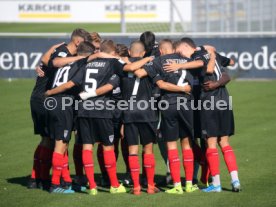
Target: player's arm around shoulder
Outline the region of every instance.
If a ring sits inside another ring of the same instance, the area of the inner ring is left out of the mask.
[[[150,62],[155,58],[151,56],[150,57],[146,57],[138,61],[136,61],[132,63],[126,64],[123,69],[124,71],[129,72],[133,72],[143,67],[146,63]]]
[[[45,93],[45,95],[46,97],[51,96],[62,93],[66,91],[75,86],[75,83],[73,81],[69,81],[69,82],[64,83],[61,85],[57,87],[50,90],[47,90]]]
[[[158,80],[156,83],[157,85],[160,89],[172,92],[183,92],[189,94],[190,94],[190,93],[192,89],[192,87],[188,84],[184,86],[180,86],[167,82],[166,82],[162,80]]]
[[[195,69],[200,68],[204,66],[204,62],[202,60],[198,59],[196,60],[194,60],[189,62],[181,63],[177,63],[173,62],[164,64],[164,67],[163,67],[166,72],[174,72],[181,69]]]

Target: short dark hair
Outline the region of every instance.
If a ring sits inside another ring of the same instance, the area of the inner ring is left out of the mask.
[[[185,43],[180,40],[176,40],[178,41],[174,41],[173,44],[173,48],[175,49],[179,47],[182,43]]]
[[[101,43],[100,47],[100,51],[103,52],[109,53],[115,51],[116,51],[116,45],[114,41],[112,40],[105,40]]]
[[[78,55],[85,54],[90,54],[94,53],[95,48],[90,42],[86,41],[85,41],[81,43],[80,43],[77,49],[77,53]]]
[[[78,28],[74,30],[71,35],[71,40],[75,37],[81,37],[85,40],[83,41],[91,41],[91,39],[92,39],[90,35],[86,30],[79,28]]]
[[[128,57],[129,53],[128,55],[128,47],[126,45],[122,44],[117,44],[116,47],[116,53],[121,57]]]
[[[192,47],[192,48],[196,48],[196,45],[192,39],[188,37],[185,37],[181,39],[181,42],[185,43]]]

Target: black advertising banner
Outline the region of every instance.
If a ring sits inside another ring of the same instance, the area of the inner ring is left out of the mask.
[[[220,53],[235,60],[235,65],[228,68],[228,71],[232,77],[236,78],[255,79],[276,79],[276,38],[272,38],[267,38],[194,38],[197,45],[202,45],[206,44],[215,46]],[[70,40],[66,38],[28,38],[6,37],[0,37],[0,78],[34,78],[36,75],[34,70],[36,65],[38,65],[42,54],[46,51],[53,45],[65,41],[65,42]],[[135,39],[134,37],[105,37],[105,39],[109,38],[114,40],[114,42],[128,44]],[[163,37],[158,37],[159,41]]]

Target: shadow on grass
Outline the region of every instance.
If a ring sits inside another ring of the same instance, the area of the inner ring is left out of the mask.
[[[21,185],[22,186],[27,187],[30,176],[24,176],[20,177],[10,178],[6,179],[8,183],[13,184]]]
[[[28,182],[30,178],[30,176],[28,175],[24,176],[11,178],[6,179],[8,183],[18,185],[25,187],[29,186],[28,185]],[[97,190],[104,192],[109,192],[109,186],[102,186],[100,185],[101,181],[101,174],[99,173],[95,173],[95,180],[99,187],[101,187]],[[165,182],[166,176],[164,175],[155,175],[155,182],[159,187],[165,187],[167,186]],[[120,181],[124,180],[125,176],[125,173],[117,173],[118,178]],[[71,175],[73,179],[75,176],[75,175]],[[162,188],[160,189],[163,190]],[[128,185],[127,187],[129,187]]]

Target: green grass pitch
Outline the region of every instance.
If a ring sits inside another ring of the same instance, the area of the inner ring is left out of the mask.
[[[275,180],[276,172],[276,155],[275,150],[276,142],[275,138],[276,130],[275,112],[276,98],[275,93],[276,81],[260,82],[240,82],[234,81],[229,84],[229,90],[233,98],[236,126],[236,135],[230,140],[235,151],[237,157],[239,168],[239,174],[243,190],[241,193],[233,193],[227,190],[230,189],[230,178],[227,171],[222,157],[220,157],[222,186],[226,189],[221,193],[207,194],[199,192],[177,196],[162,193],[154,195],[148,195],[145,193],[138,197],[128,194],[116,195],[112,195],[104,191],[93,197],[85,194],[77,193],[73,195],[53,195],[41,190],[28,190],[25,185],[27,181],[26,177],[30,174],[33,152],[40,138],[33,135],[33,131],[29,103],[29,99],[34,82],[34,80],[13,80],[11,83],[6,80],[0,80],[0,95],[1,99],[0,110],[0,205],[12,207],[17,206],[23,207],[27,206],[78,207],[98,206],[111,207],[145,207],[154,206],[158,207],[173,206],[201,206],[222,206],[226,207],[231,206],[235,207],[256,206],[276,206],[276,198],[275,194],[276,190]],[[165,174],[165,166],[160,156],[158,148],[155,148],[155,154],[157,159],[156,168],[156,174],[158,179]],[[118,163],[118,172],[120,176],[124,171],[122,158],[120,155]],[[72,147],[70,150],[70,165],[71,173],[74,174],[74,167],[72,161]],[[100,172],[97,163],[95,166],[96,175]]]

